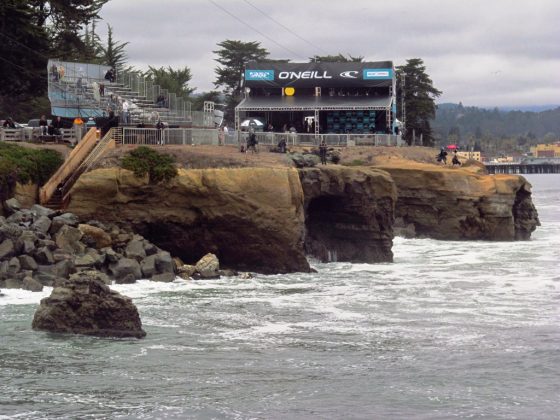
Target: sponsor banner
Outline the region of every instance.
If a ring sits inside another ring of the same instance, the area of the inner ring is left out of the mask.
[[[247,64],[244,76],[246,87],[261,87],[282,88],[291,86],[297,88],[326,87],[364,87],[391,86],[394,76],[393,65],[391,61],[363,63],[352,62],[346,63],[280,63],[252,62]]]
[[[385,69],[372,69],[368,68],[363,70],[363,79],[366,80],[381,80],[392,79],[393,75],[393,70],[389,68]]]
[[[264,70],[246,70],[245,73],[245,80],[252,81],[273,81],[274,79],[274,70],[266,70],[262,69]]]

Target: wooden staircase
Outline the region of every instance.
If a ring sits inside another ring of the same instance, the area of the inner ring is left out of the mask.
[[[95,128],[90,130],[58,170],[41,189],[39,194],[41,205],[55,210],[59,210],[65,208],[70,198],[70,190],[82,174],[100,157],[111,147],[115,146],[115,138],[122,138],[122,130],[118,128],[112,128],[101,140],[97,141],[97,136]]]

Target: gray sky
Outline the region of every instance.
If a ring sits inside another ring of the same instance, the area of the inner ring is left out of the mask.
[[[127,52],[130,64],[143,69],[152,66],[189,67],[193,74],[192,85],[200,92],[213,89],[216,44],[227,39],[258,42],[271,53],[270,58],[289,58],[293,62],[307,62],[310,56],[341,53],[365,57],[366,61],[392,60],[397,65],[404,64],[407,58],[422,58],[436,87],[444,92],[437,102],[461,102],[465,105],[488,106],[516,106],[560,104],[560,0],[342,0],[110,0],[101,11],[102,18],[113,27],[117,41],[129,41]],[[99,26],[102,37],[104,28],[102,22]]]

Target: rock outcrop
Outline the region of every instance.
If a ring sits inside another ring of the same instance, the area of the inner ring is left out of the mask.
[[[41,300],[40,306],[36,310],[32,324],[32,329],[60,333],[69,333],[109,337],[128,337],[143,338],[146,334],[142,328],[142,324],[137,310],[131,299],[112,290],[100,280],[85,273],[73,274],[71,279],[65,281],[59,286],[54,288],[50,296]]]
[[[394,207],[396,199],[395,186],[388,173],[380,170],[362,167],[327,166],[319,168],[300,169],[300,176],[305,199],[306,238],[305,245],[307,252],[323,261],[380,262],[391,262],[393,257],[392,250]]]
[[[405,228],[410,237],[414,232],[417,236],[448,240],[520,240],[529,239],[531,234],[539,224],[537,212],[531,200],[531,186],[522,176],[512,175],[486,175],[465,169],[443,167],[411,162],[406,165],[376,165],[391,174],[397,188],[396,223]]]
[[[43,286],[55,286],[76,272],[96,270],[107,284],[114,280],[118,283],[132,283],[139,279],[147,279],[171,281],[175,279],[175,265],[169,253],[160,249],[142,237],[119,229],[116,225],[104,225],[92,219],[88,224],[78,224],[78,218],[72,213],[59,214],[36,204],[29,209],[22,209],[15,198],[6,206],[11,214],[6,218],[0,216],[0,288],[21,288],[39,292]]]
[[[266,273],[280,273],[310,270],[303,247],[304,225],[303,193],[297,170],[288,168],[258,168],[179,170],[179,175],[170,182],[154,185],[149,183],[147,178],[136,178],[131,171],[115,168],[95,170],[82,175],[72,190],[68,210],[78,215],[82,220],[95,219],[105,223],[119,223],[142,235],[158,246],[181,258],[186,263],[193,264],[209,252],[215,254],[223,266],[239,270]]]

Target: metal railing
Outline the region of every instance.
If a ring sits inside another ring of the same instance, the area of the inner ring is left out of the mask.
[[[218,130],[210,129],[188,128],[166,128],[162,129],[150,128],[136,128],[122,127],[122,144],[127,145],[172,145],[218,145]]]
[[[131,145],[135,144],[140,145],[193,145],[204,144],[211,145],[228,144],[233,145],[246,144],[249,137],[249,132],[235,132],[221,133],[216,129],[190,128],[166,128],[162,129],[150,128],[140,128],[122,127],[122,144]],[[324,140],[328,146],[343,146],[347,147],[364,145],[373,146],[406,146],[400,135],[376,134],[365,134],[361,135],[351,134],[317,134],[258,132],[256,138],[259,144],[277,146],[281,141],[285,141],[286,145],[317,146]],[[221,142],[220,137],[224,138]]]
[[[0,141],[16,141],[37,142],[51,138],[54,140],[59,138],[62,142],[66,142],[74,144],[77,143],[76,135],[76,131],[74,128],[66,129],[60,129],[60,134],[55,136],[43,136],[42,133],[41,128],[37,127],[26,127],[24,128],[18,128],[14,129],[0,128]]]
[[[281,141],[285,141],[286,145],[318,146],[323,141],[330,146],[399,146],[405,146],[406,142],[402,139],[400,135],[380,134],[324,134],[290,133],[259,132],[255,133],[258,144],[273,145],[278,145]],[[238,133],[239,143],[246,143],[249,136],[249,132],[243,131]]]

